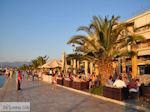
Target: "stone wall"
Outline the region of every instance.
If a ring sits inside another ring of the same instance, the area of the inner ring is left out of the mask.
[[[52,76],[44,75],[43,73],[42,78],[42,80],[49,83],[52,83]]]

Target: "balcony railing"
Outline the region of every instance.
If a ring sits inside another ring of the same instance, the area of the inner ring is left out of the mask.
[[[141,44],[137,46],[137,49],[150,48],[150,42],[142,44]]]
[[[138,59],[137,63],[138,61],[138,65],[141,65],[150,64],[150,60],[147,59],[143,60]]]
[[[150,24],[147,24],[138,28],[136,28],[135,27],[134,32],[139,32],[144,31],[148,29],[150,29]]]

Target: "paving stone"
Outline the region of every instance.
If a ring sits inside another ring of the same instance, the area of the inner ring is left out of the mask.
[[[59,87],[58,86],[56,90],[52,90],[51,88],[51,84],[36,80],[35,81],[27,80],[24,77],[22,84],[22,90],[18,92],[17,90],[16,92],[16,87],[15,80],[9,80],[7,87],[6,89],[5,87],[5,95],[2,97],[0,97],[0,101],[14,102],[18,101],[19,102],[30,102],[31,106],[30,105],[31,112],[140,112],[139,110],[133,109],[126,106],[123,106],[109,102],[108,102],[89,96],[78,93]]]

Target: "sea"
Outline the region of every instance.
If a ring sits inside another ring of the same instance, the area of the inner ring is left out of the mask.
[[[7,79],[5,75],[1,75],[0,73],[0,88],[2,88],[5,83]]]

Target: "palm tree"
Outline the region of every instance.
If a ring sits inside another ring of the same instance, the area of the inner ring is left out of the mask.
[[[19,68],[22,70],[28,70],[29,69],[28,65],[24,64]]]
[[[82,59],[86,60],[91,61],[95,64],[99,71],[98,71],[101,75],[101,81],[103,85],[105,84],[107,80],[110,75],[113,75],[113,69],[112,62],[115,57],[120,56],[126,51],[122,50],[119,50],[128,44],[124,41],[125,39],[125,37],[122,31],[127,31],[127,27],[128,25],[127,23],[123,23],[118,25],[116,25],[116,21],[117,21],[119,17],[114,17],[113,15],[109,21],[107,16],[103,20],[100,16],[99,18],[95,16],[94,15],[93,20],[89,27],[84,27],[86,26],[80,27],[79,26],[78,31],[81,30],[82,30],[88,33],[88,36],[80,35],[73,36],[67,43],[68,44],[74,43],[79,45],[76,48],[76,50]]]
[[[40,67],[45,64],[48,59],[49,58],[45,55],[46,56],[41,57],[43,56],[39,56],[37,59]]]
[[[32,62],[32,66],[34,70],[38,70],[37,69],[39,65],[39,63],[37,59],[34,59],[30,62]]]

